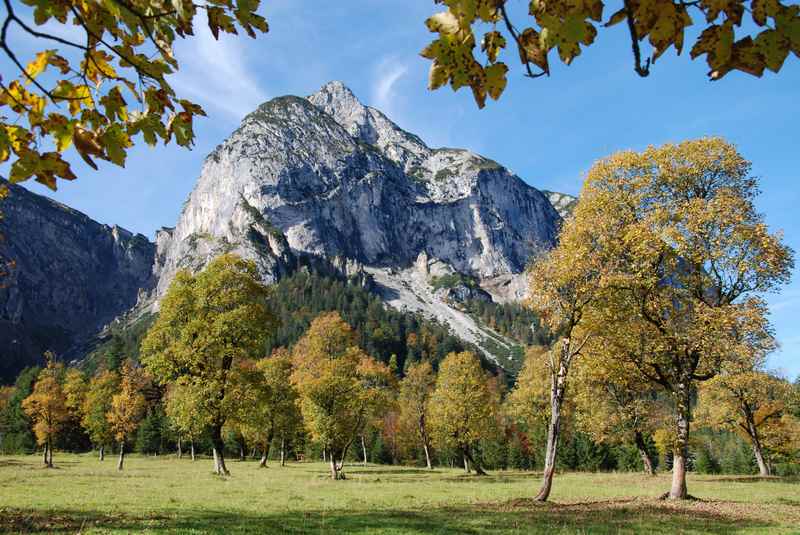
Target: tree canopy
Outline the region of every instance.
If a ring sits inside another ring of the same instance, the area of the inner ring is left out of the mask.
[[[241,361],[260,358],[267,338],[275,327],[277,321],[268,306],[269,288],[262,284],[254,262],[244,260],[235,255],[227,254],[216,258],[201,272],[195,276],[184,270],[177,274],[161,302],[160,315],[148,332],[142,344],[142,362],[160,383],[176,382],[180,388],[193,390],[189,397],[199,403],[193,408],[200,413],[211,430],[215,448],[216,471],[220,474],[228,473],[224,463],[221,430],[229,415],[233,413],[238,401],[235,390],[237,366]]]

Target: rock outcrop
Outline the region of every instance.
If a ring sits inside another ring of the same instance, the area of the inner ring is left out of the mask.
[[[199,269],[218,253],[229,250],[255,260],[265,282],[275,281],[303,258],[334,259],[348,271],[367,271],[390,304],[418,309],[453,325],[469,325],[455,331],[471,341],[481,339],[481,330],[467,315],[455,322],[440,310],[455,296],[430,291],[409,299],[400,298],[410,280],[427,284],[414,267],[422,255],[427,269],[458,272],[473,278],[498,300],[519,298],[525,285],[520,274],[532,256],[554,244],[561,217],[544,194],[530,186],[500,164],[466,150],[428,147],[420,138],[400,128],[378,110],[363,105],[341,82],[331,82],[309,97],[284,96],[265,103],[245,117],[238,129],[206,158],[198,182],[186,202],[176,227],[160,231],[154,273],[158,282],[153,297],[156,304],[179,268]]]
[[[12,379],[23,366],[41,361],[42,352],[49,349],[60,353],[93,336],[106,324],[135,305],[141,292],[149,292],[154,281],[152,274],[155,245],[140,234],[134,234],[120,227],[100,224],[81,213],[49,199],[30,192],[22,187],[1,182],[10,189],[10,196],[0,203],[0,265],[12,264],[0,278],[0,379]]]

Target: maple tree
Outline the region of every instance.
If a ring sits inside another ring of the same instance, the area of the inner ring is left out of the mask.
[[[711,80],[719,80],[731,71],[739,71],[760,77],[766,69],[778,73],[791,52],[800,57],[800,6],[775,0],[620,0],[609,11],[601,0],[555,1],[531,0],[525,3],[529,16],[520,28],[512,21],[515,17],[507,0],[434,0],[436,4],[444,4],[446,9],[426,19],[427,28],[438,35],[420,54],[431,61],[429,87],[434,90],[448,83],[455,90],[469,86],[478,106],[483,108],[487,97],[497,100],[506,88],[509,66],[503,59],[503,51],[507,49],[519,60],[527,77],[549,76],[551,71],[551,51],[556,50],[558,58],[567,66],[580,55],[583,48],[593,45],[600,29],[624,23],[630,36],[634,70],[639,76],[646,77],[657,59],[672,47],[678,55],[683,51],[687,29],[699,23],[705,26],[691,46],[690,55],[692,59],[705,56]],[[646,39],[653,54],[646,58],[642,48]]]
[[[465,471],[469,471],[471,466],[478,475],[485,475],[483,468],[477,463],[473,454],[474,447],[480,440],[491,437],[497,431],[495,407],[486,374],[481,367],[480,360],[471,352],[449,353],[442,362],[436,380],[436,385],[428,404],[428,418],[434,443],[441,448],[453,448],[463,456]]]
[[[409,435],[415,436],[424,451],[427,469],[432,469],[431,454],[431,440],[427,422],[428,404],[436,383],[436,376],[430,363],[423,361],[409,366],[404,377],[400,383],[398,403],[400,414],[401,428]]]
[[[185,437],[189,439],[190,447],[190,457],[192,461],[196,460],[195,449],[195,443],[207,429],[207,418],[196,409],[201,406],[202,400],[198,398],[201,393],[198,389],[194,389],[178,383],[168,385],[165,402],[165,411],[171,426],[177,433],[179,437]]]
[[[282,465],[285,457],[285,442],[292,437],[301,423],[297,405],[298,395],[290,380],[292,368],[291,354],[284,348],[277,348],[269,357],[254,361],[245,361],[240,364],[240,373],[241,381],[235,386],[239,391],[239,402],[232,417],[234,423],[247,440],[261,447],[262,455],[259,466],[266,467],[273,438],[280,438]]]
[[[62,430],[65,423],[70,416],[62,386],[64,367],[62,363],[56,362],[53,354],[46,353],[47,365],[38,375],[31,394],[23,400],[22,407],[33,423],[33,430],[38,444],[43,446],[43,453],[44,463],[49,469],[53,467],[52,453],[54,440]]]
[[[787,448],[798,448],[785,435],[792,430],[792,417],[787,410],[793,393],[791,384],[783,379],[757,369],[745,370],[729,373],[723,373],[703,384],[699,390],[699,398],[696,417],[699,423],[736,432],[746,438],[750,443],[761,475],[767,476],[772,474],[765,450],[781,451]]]
[[[297,390],[304,424],[311,438],[321,445],[330,465],[331,478],[337,480],[345,477],[342,473],[344,458],[348,450],[365,425],[372,409],[385,402],[387,390],[391,383],[391,373],[386,366],[375,361],[358,347],[354,333],[348,324],[335,312],[322,314],[313,320],[306,333],[292,351],[293,370],[291,380]]]
[[[792,251],[782,243],[779,235],[771,233],[753,204],[758,191],[756,179],[750,175],[750,164],[730,144],[719,138],[707,138],[649,148],[642,152],[624,151],[598,161],[589,171],[571,223],[591,230],[592,258],[603,265],[602,278],[603,295],[587,309],[586,324],[619,359],[629,362],[642,376],[660,387],[669,396],[675,412],[673,479],[669,497],[675,499],[687,498],[686,470],[693,394],[697,384],[709,380],[733,364],[750,361],[754,353],[768,351],[773,342],[766,314],[766,306],[760,294],[775,290],[789,279],[793,262]]]
[[[576,418],[578,427],[589,434],[596,442],[614,444],[628,443],[634,445],[640,457],[644,471],[649,475],[654,475],[654,462],[647,448],[646,441],[667,419],[667,410],[655,386],[640,374],[630,362],[617,359],[615,353],[606,351],[607,346],[601,340],[598,344],[590,342],[587,352],[592,360],[576,367],[572,399],[575,405]]]
[[[120,472],[123,468],[126,444],[131,439],[144,415],[147,408],[145,397],[142,391],[147,379],[143,370],[129,360],[125,360],[120,373],[119,391],[111,398],[110,409],[106,416],[115,440],[117,441],[119,449],[119,456],[117,468]]]
[[[546,501],[551,491],[561,426],[562,408],[565,402],[570,370],[574,362],[582,353],[592,334],[592,330],[586,328],[584,319],[586,311],[600,294],[600,276],[605,268],[595,255],[596,241],[591,238],[592,226],[579,219],[567,218],[560,232],[558,245],[546,254],[536,259],[528,270],[529,292],[526,304],[540,316],[543,328],[547,330],[552,343],[549,347],[534,350],[527,358],[542,359],[540,369],[544,370],[549,381],[549,418],[545,462],[542,485],[536,497],[536,501]]]
[[[224,459],[224,447],[222,429],[230,415],[234,413],[238,401],[236,389],[238,363],[259,357],[268,337],[276,327],[277,321],[267,305],[270,289],[261,282],[255,263],[232,254],[224,254],[211,261],[203,271],[194,276],[185,270],[178,272],[161,302],[159,316],[146,334],[141,347],[141,359],[151,374],[162,384],[175,383],[179,388],[191,390],[188,396],[196,402],[194,408],[204,419],[211,432],[214,457],[214,471],[219,475],[229,475]]]
[[[98,450],[100,461],[104,460],[106,446],[112,444],[115,438],[111,425],[106,415],[111,412],[113,396],[119,391],[120,381],[119,374],[114,371],[104,370],[91,378],[86,390],[81,408],[81,425],[88,435],[92,443]]]
[[[9,176],[11,183],[32,178],[54,190],[58,180],[74,180],[76,176],[63,155],[71,146],[93,168],[98,169],[93,157],[124,167],[127,153],[138,137],[152,147],[160,140],[166,144],[173,140],[180,146],[190,147],[194,142],[193,119],[206,114],[200,106],[177,95],[167,78],[181,67],[172,50],[177,40],[191,38],[203,13],[210,33],[217,39],[220,33],[237,34],[240,29],[255,39],[257,32],[268,32],[267,21],[257,13],[260,0],[209,0],[203,3],[184,0],[111,0],[107,2],[21,0],[20,5],[8,0],[3,0],[6,12],[0,31],[0,48],[18,72],[18,76],[4,76],[0,86],[0,162],[11,161]],[[20,35],[50,48],[40,51],[26,66],[18,56],[12,41],[12,28]],[[76,28],[80,38],[59,31],[61,26]]]

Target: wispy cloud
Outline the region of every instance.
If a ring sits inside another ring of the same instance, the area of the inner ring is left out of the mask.
[[[372,89],[372,102],[374,106],[388,114],[392,109],[397,96],[394,90],[397,82],[409,72],[408,67],[406,64],[393,57],[383,58],[376,70],[376,75]]]
[[[260,86],[251,66],[247,64],[246,56],[241,37],[220,34],[218,41],[213,38],[204,21],[197,20],[198,35],[178,48],[177,57],[181,64],[181,69],[171,80],[176,90],[201,104],[209,111],[217,110],[225,114],[228,119],[239,120],[267,99],[266,93]]]

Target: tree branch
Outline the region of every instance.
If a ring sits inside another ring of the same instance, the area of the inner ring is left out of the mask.
[[[511,22],[505,7],[505,1],[503,1],[498,7],[503,17],[507,29],[514,39],[520,51],[525,51],[518,33]],[[527,55],[525,52],[525,67],[527,72],[526,76],[530,78],[537,78],[545,75],[549,76],[549,72],[544,70],[539,73],[535,73],[531,70]]]
[[[642,77],[647,77],[649,74],[649,70],[651,59],[648,58],[643,68],[641,58],[641,53],[639,45],[639,38],[635,27],[634,16],[634,11],[630,0],[625,0],[624,3],[627,14],[626,18],[631,38],[632,49],[635,61],[635,71]]]

